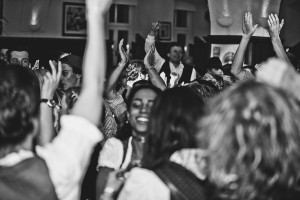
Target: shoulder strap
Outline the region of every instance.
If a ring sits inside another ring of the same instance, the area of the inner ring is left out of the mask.
[[[156,169],[155,172],[163,182],[167,185],[171,192],[171,199],[178,200],[188,200],[188,198],[179,190],[178,189],[168,178],[166,175],[165,177],[165,175],[161,169]]]
[[[161,179],[169,188],[171,192],[171,194],[172,200],[192,200],[196,199],[207,200],[208,190],[208,188],[209,184],[205,181],[203,181],[197,178],[192,172],[188,170],[184,167],[176,163],[172,162],[169,161],[159,166],[155,169],[154,170]]]

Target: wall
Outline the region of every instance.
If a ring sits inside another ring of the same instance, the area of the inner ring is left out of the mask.
[[[172,23],[173,25],[174,13],[174,0],[138,0],[137,10],[136,23],[136,32],[141,35],[141,36],[146,37],[151,27],[152,22],[161,21],[173,22]]]
[[[299,23],[300,15],[300,1],[298,0],[282,0],[281,13],[281,17],[285,19],[285,23],[282,32],[282,38],[283,36],[285,46],[290,47],[292,47],[300,43],[300,21]],[[298,56],[300,56],[298,52]]]
[[[196,8],[196,10],[194,14],[194,25],[193,23],[194,28],[193,35],[198,37],[201,38],[210,34],[210,23],[209,19],[207,19],[206,20],[205,15],[208,11],[208,6],[206,2],[206,0],[198,0],[197,4],[195,4]]]
[[[63,2],[67,2],[84,3],[84,0],[13,0],[3,0],[3,14],[9,23],[4,25],[2,37],[34,37],[57,38],[83,38],[81,37],[72,37],[62,36],[62,8]],[[145,37],[151,28],[151,23],[155,21],[165,21],[174,22],[174,16],[175,0],[124,0],[114,0],[114,2],[121,3],[127,3],[136,5],[135,10],[136,15],[134,24],[135,32]],[[24,17],[26,13],[22,13],[22,8],[23,4],[28,4],[31,2],[44,2],[50,1],[49,5],[44,9],[46,12],[44,22],[41,30],[35,32],[29,30],[29,27],[24,31],[24,24],[29,26],[29,21],[24,21]],[[195,7],[193,24],[191,28],[194,36],[198,36],[200,37],[209,33],[209,23],[204,18],[204,14],[207,8],[205,0],[198,0],[191,3]]]
[[[242,35],[242,23],[244,12],[252,12],[254,24],[260,24],[253,36],[269,37],[269,32],[264,28],[267,27],[267,18],[268,14],[273,13],[278,14],[281,0],[208,0],[209,6],[211,25],[211,35]],[[237,48],[237,45],[221,45],[215,44],[212,46],[219,46],[221,50],[220,53],[221,60],[226,52],[235,52]],[[211,56],[213,53],[211,51]]]
[[[23,3],[27,4],[30,0],[3,0],[3,14],[9,23],[4,25],[3,36],[12,37],[39,37],[62,38],[62,6],[63,2],[60,0],[49,0],[50,2],[48,9],[48,17],[45,19],[42,30],[37,32],[29,31],[21,31],[22,23],[21,25],[22,14],[22,5]],[[83,3],[85,0],[64,0],[64,2],[72,2]],[[74,38],[80,38],[79,36]],[[44,1],[40,0],[38,1]],[[67,38],[69,37],[64,37]]]

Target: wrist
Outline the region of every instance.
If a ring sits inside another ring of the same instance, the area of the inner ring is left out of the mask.
[[[243,34],[242,37],[244,39],[250,40],[252,36],[252,34]]]
[[[150,30],[149,35],[154,36],[156,35],[156,31],[152,30]]]
[[[280,41],[280,37],[278,36],[271,36],[271,40],[273,41],[277,41],[275,42]]]
[[[123,67],[127,64],[126,60],[124,63],[124,61],[120,61],[117,66],[119,66]]]

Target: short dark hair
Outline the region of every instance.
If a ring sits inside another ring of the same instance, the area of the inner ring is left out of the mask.
[[[18,46],[10,48],[9,48],[7,52],[6,51],[7,57],[7,61],[10,62],[11,56],[11,52],[15,51],[19,52],[24,51],[28,52],[29,57],[30,56],[30,52],[28,47],[26,46]]]
[[[171,155],[176,151],[185,148],[191,148],[195,147],[195,137],[197,128],[195,123],[202,114],[203,102],[192,90],[186,87],[176,87],[174,88],[165,90],[158,96],[152,108],[150,119],[148,126],[148,134],[146,140],[142,162],[144,167],[152,169],[162,163],[169,160]]]
[[[27,68],[22,67],[15,65],[10,65],[6,67],[1,69],[0,76],[0,148],[4,148],[8,146],[14,146],[22,142],[26,137],[26,136],[32,132],[34,127],[32,119],[38,116],[39,111],[40,99],[40,93],[39,82],[36,76],[33,71]]]
[[[65,56],[62,58],[60,58],[61,63],[63,64],[63,63],[67,64],[72,67],[74,73],[77,74],[82,74],[82,71],[83,59],[80,57],[79,56],[70,54],[70,55]]]
[[[168,47],[168,49],[169,51],[167,52],[170,52],[172,47],[181,47],[183,51],[184,49],[184,48],[180,43],[176,42],[171,42]]]

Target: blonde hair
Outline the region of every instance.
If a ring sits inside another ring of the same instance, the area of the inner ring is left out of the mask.
[[[245,200],[260,199],[285,199],[286,197],[299,189],[300,165],[300,106],[298,101],[294,98],[288,95],[285,91],[253,81],[249,81],[228,89],[210,102],[205,115],[200,122],[201,132],[198,133],[199,145],[208,149],[209,153],[208,160],[210,168],[210,180],[217,185],[218,195],[231,199],[241,199]]]

